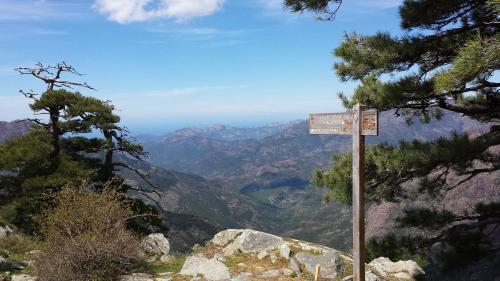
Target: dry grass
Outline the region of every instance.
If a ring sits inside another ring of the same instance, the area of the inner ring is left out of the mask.
[[[275,263],[272,262],[270,257],[268,256],[260,260],[255,254],[243,253],[238,253],[226,258],[225,264],[229,267],[231,273],[236,275],[242,272],[262,273],[262,272],[275,269],[280,269],[287,268],[289,264],[287,260],[281,257],[277,258]],[[240,264],[244,264],[244,266],[238,265]]]
[[[114,280],[119,275],[124,273],[140,260],[140,251],[139,240],[126,229],[125,223],[132,216],[132,212],[126,207],[121,199],[121,194],[111,189],[105,189],[101,194],[88,191],[78,191],[74,188],[67,187],[55,195],[53,208],[45,210],[40,229],[44,239],[41,249],[41,254],[36,257],[34,265],[37,275],[41,281],[77,281],[100,280]]]

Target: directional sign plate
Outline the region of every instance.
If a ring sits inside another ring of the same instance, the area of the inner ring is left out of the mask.
[[[309,133],[315,135],[352,135],[353,113],[320,113],[318,114],[310,114],[309,123],[310,126]],[[363,126],[362,135],[378,135],[378,115],[377,111],[365,111],[362,113],[363,119]]]

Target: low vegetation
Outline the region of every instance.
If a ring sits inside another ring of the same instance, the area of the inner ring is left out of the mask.
[[[126,221],[133,217],[133,213],[127,207],[121,199],[122,194],[118,192],[107,184],[101,193],[92,192],[84,187],[79,189],[69,186],[56,193],[51,201],[53,206],[43,211],[40,232],[43,238],[40,254],[36,256],[34,265],[37,276],[43,281],[76,281],[99,280],[114,280],[119,275],[131,269],[141,260],[140,243],[137,237],[126,229]]]

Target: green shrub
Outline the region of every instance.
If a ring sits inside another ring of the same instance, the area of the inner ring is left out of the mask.
[[[393,261],[404,260],[413,260],[417,262],[419,266],[424,267],[428,264],[427,249],[423,242],[424,238],[417,236],[399,236],[393,233],[390,233],[382,237],[377,237],[369,240],[366,245],[366,262],[369,262],[378,257],[387,257]]]
[[[141,259],[139,240],[126,229],[126,221],[134,216],[123,199],[121,194],[115,190],[109,184],[99,193],[67,187],[55,194],[52,202],[54,207],[43,210],[40,223],[40,232],[44,240],[41,249],[41,254],[36,257],[34,265],[37,276],[43,281],[76,281],[99,280],[114,280],[121,274],[135,266]]]

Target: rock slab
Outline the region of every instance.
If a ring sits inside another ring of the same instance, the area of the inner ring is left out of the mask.
[[[183,275],[195,276],[202,275],[208,280],[211,281],[226,280],[231,277],[229,271],[228,267],[224,264],[216,259],[209,259],[204,257],[194,256],[189,256],[186,260],[181,270],[180,274]]]
[[[249,229],[244,230],[233,230],[224,231],[216,235],[215,239],[212,240],[212,243],[216,244],[220,244],[226,242],[227,246],[224,248],[223,253],[226,257],[235,254],[236,252],[249,253],[257,253],[269,248],[279,248],[285,241],[280,237],[270,234]]]
[[[345,266],[343,261],[337,251],[331,251],[318,255],[314,255],[303,252],[298,253],[295,255],[295,259],[304,266],[305,270],[313,275],[315,272],[316,264],[321,266],[320,276],[324,278],[335,278],[340,275],[343,275],[345,270]]]
[[[168,255],[170,250],[170,245],[168,239],[161,233],[154,233],[156,234],[151,234],[144,238],[141,243],[143,248],[146,252],[161,256],[166,255]]]
[[[425,274],[425,272],[420,268],[416,262],[410,260],[404,261],[393,262],[389,259],[385,257],[380,257],[376,259],[369,263],[369,264],[378,274],[384,277],[391,275],[401,278],[412,279],[416,278]]]

